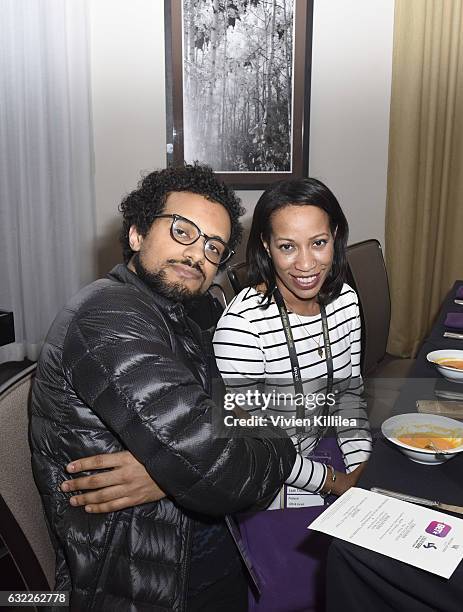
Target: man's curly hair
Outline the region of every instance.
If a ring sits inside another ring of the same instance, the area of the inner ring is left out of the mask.
[[[120,239],[122,245],[124,262],[128,263],[134,253],[129,244],[129,231],[131,226],[135,225],[141,235],[146,236],[157,214],[163,213],[168,193],[182,191],[196,193],[211,201],[222,204],[228,212],[231,220],[231,234],[228,243],[231,249],[235,248],[242,236],[242,226],[238,218],[245,212],[233,190],[223,183],[218,181],[210,167],[196,162],[191,165],[187,164],[180,167],[170,167],[150,173],[141,180],[137,189],[131,192],[120,204],[119,209],[123,216],[123,224]]]

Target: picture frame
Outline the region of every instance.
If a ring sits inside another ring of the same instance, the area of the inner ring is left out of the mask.
[[[237,189],[264,189],[277,180],[304,177],[308,175],[313,10],[313,0],[165,0],[166,104],[167,165],[182,165],[196,160],[211,165],[220,179]]]

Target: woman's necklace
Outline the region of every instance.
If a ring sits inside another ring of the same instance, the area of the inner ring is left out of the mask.
[[[324,353],[323,352],[323,348],[319,340],[321,337],[323,330],[316,336],[313,335],[309,332],[297,313],[294,313],[299,321],[301,325],[306,332],[309,338],[310,339],[315,343],[318,348],[317,349],[318,355],[322,358]]]

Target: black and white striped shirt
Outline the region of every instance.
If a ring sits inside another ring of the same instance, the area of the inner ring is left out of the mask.
[[[279,393],[294,393],[291,365],[285,335],[277,306],[273,301],[267,309],[261,306],[262,294],[253,288],[249,287],[242,290],[227,307],[217,326],[213,342],[218,368],[227,386],[227,391],[237,392],[255,388],[277,389]],[[326,310],[333,361],[336,401],[330,410],[330,415],[356,416],[356,428],[341,426],[336,427],[336,435],[348,473],[368,458],[371,451],[371,439],[368,422],[362,397],[363,385],[360,372],[361,326],[357,295],[349,285],[344,284],[340,296],[326,306]],[[289,312],[289,318],[303,381],[304,395],[322,393],[326,390],[327,368],[325,356],[320,357],[318,348],[324,345],[321,316],[304,316]],[[299,447],[300,451],[287,484],[309,491],[316,492],[322,487],[326,477],[326,468],[323,464],[309,459],[305,456],[313,450],[317,440],[317,431],[308,431]],[[279,406],[269,406],[268,411],[295,414],[294,406]],[[296,444],[294,429],[288,428],[288,433]],[[247,406],[248,411],[258,410],[252,406]]]

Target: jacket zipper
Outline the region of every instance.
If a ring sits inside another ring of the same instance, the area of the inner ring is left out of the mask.
[[[102,557],[102,561],[100,566],[98,569],[95,585],[91,602],[89,609],[89,612],[93,612],[95,604],[96,593],[98,586],[102,573],[107,561],[107,556],[111,543],[113,539],[114,532],[118,523],[115,519],[115,515],[113,514],[106,539]]]
[[[181,607],[180,612],[184,612],[186,609],[190,570],[191,544],[192,546],[192,522],[189,518],[184,515],[185,520],[187,521],[186,544],[186,550],[182,573],[182,579],[183,585],[181,601]]]

